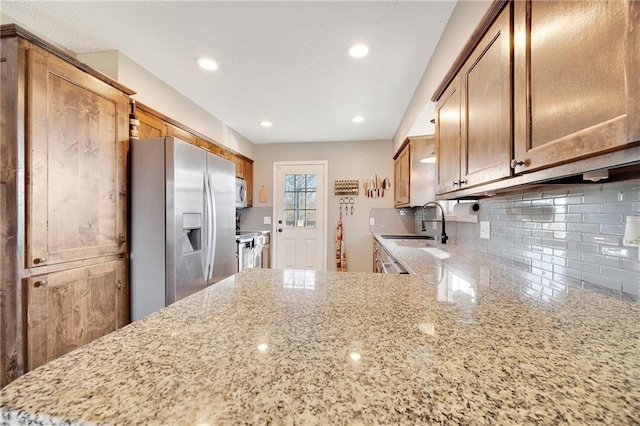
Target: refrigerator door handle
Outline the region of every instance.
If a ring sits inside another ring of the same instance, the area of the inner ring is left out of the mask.
[[[213,189],[212,180],[212,176],[209,172],[208,177],[209,200],[210,206],[209,225],[210,225],[208,234],[210,239],[209,252],[209,269],[207,277],[207,281],[213,278],[213,273],[216,248],[217,226],[216,209],[215,194]]]
[[[211,227],[211,206],[209,194],[209,184],[208,173],[205,171],[203,176],[204,180],[204,204],[206,231],[206,248],[204,251],[204,257],[203,261],[204,267],[204,273],[203,273],[205,281],[208,281],[209,277],[210,263],[211,253],[210,255],[211,245],[211,234],[212,236]]]

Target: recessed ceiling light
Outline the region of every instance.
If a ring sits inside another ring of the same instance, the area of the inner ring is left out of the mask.
[[[355,116],[352,118],[352,122],[357,123],[362,123],[364,121],[364,117],[360,116]]]
[[[369,47],[367,44],[363,43],[356,43],[351,45],[349,49],[349,53],[352,57],[357,58],[361,58],[367,56],[367,55],[369,51]]]
[[[272,122],[267,120],[263,120],[258,123],[263,127],[272,127]]]
[[[218,64],[213,60],[209,58],[203,57],[201,57],[196,59],[196,63],[203,69],[209,71],[214,71],[218,69]]]

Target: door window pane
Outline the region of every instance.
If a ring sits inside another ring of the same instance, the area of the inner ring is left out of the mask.
[[[295,175],[285,175],[285,191],[294,191],[295,189]]]
[[[284,207],[285,211],[285,227],[301,227],[316,228],[317,188],[317,175],[313,174],[285,174],[285,181]]]

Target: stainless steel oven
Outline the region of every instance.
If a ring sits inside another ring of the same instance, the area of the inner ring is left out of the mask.
[[[241,272],[245,269],[252,268],[270,268],[270,232],[241,232],[236,237],[237,250],[236,254],[237,258],[237,272]]]

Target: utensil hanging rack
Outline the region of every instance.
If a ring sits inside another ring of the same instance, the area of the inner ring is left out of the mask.
[[[363,180],[363,184],[364,192],[365,196],[372,198],[384,197],[384,191],[391,189],[391,184],[389,178],[379,179],[377,174],[373,175],[368,179]]]

